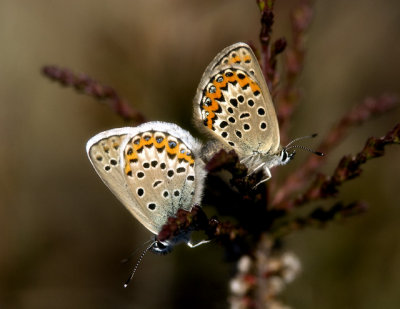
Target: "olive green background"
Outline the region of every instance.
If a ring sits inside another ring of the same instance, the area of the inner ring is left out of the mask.
[[[119,117],[93,99],[63,88],[41,76],[40,67],[46,64],[54,64],[85,73],[113,87],[151,120],[175,122],[199,136],[191,124],[192,99],[203,71],[216,53],[229,44],[240,41],[252,41],[258,47],[259,13],[255,1],[227,0],[223,1],[143,0],[51,1],[1,0],[0,8],[0,308],[192,308],[226,308],[227,283],[235,266],[224,262],[222,249],[215,244],[190,249],[182,245],[166,256],[147,255],[128,290],[121,287],[136,259],[123,266],[119,261],[148,240],[150,235],[120,204],[102,183],[86,158],[85,143],[93,135],[103,130],[126,125]],[[399,194],[400,171],[400,147],[391,146],[385,157],[368,162],[361,177],[343,186],[339,197],[347,203],[359,199],[369,201],[370,209],[366,214],[323,229],[298,232],[287,238],[286,248],[300,256],[304,271],[281,297],[294,308],[400,308],[400,202]],[[346,111],[369,95],[375,96],[385,91],[400,92],[400,5],[398,1],[347,0],[329,1],[317,1],[314,20],[308,35],[306,65],[299,83],[303,93],[302,105],[296,113],[290,134],[293,138],[318,131],[321,138]],[[381,136],[400,121],[398,109],[354,130],[335,151],[329,153],[324,172],[330,173],[342,155],[359,152],[368,136]],[[274,37],[289,35],[289,10],[298,1],[277,1]],[[272,171],[283,177],[300,166],[308,154],[299,152],[294,163]]]

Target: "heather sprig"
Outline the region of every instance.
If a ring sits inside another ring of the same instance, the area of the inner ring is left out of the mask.
[[[332,222],[342,221],[367,211],[367,203],[354,195],[354,201],[348,203],[341,200],[340,195],[341,186],[348,181],[357,179],[362,172],[362,166],[374,158],[382,157],[387,146],[400,143],[400,123],[380,138],[372,137],[368,138],[363,148],[355,155],[344,155],[330,176],[320,172],[329,154],[349,133],[350,129],[396,108],[400,100],[393,94],[384,94],[376,97],[368,97],[347,112],[330,130],[316,149],[328,155],[323,158],[311,155],[304,164],[279,183],[277,176],[259,187],[253,188],[262,177],[262,171],[248,176],[247,167],[241,163],[235,151],[218,150],[206,163],[207,177],[202,205],[195,205],[191,211],[179,210],[175,216],[170,217],[158,235],[158,240],[167,241],[191,231],[203,231],[209,239],[221,245],[226,251],[228,259],[237,261],[237,272],[232,278],[229,284],[231,295],[229,299],[232,308],[257,308],[262,307],[287,308],[278,298],[279,294],[299,273],[301,263],[293,253],[288,253],[284,240],[288,234],[307,228],[321,228]],[[263,73],[274,100],[280,127],[281,139],[285,145],[294,113],[299,106],[301,94],[297,81],[303,69],[306,52],[305,37],[314,13],[311,0],[300,0],[290,16],[291,38],[273,38],[274,12],[275,0],[256,0],[260,13],[261,30],[259,34],[260,48],[252,47],[259,58]],[[105,86],[83,74],[77,75],[68,70],[53,66],[45,66],[42,71],[46,76],[65,86],[70,87],[106,103],[112,111],[126,120],[132,120],[137,124],[145,121],[144,115],[130,106],[113,88]],[[217,215],[209,218],[201,206],[213,207]],[[307,214],[297,214],[298,209],[310,206],[312,201],[315,206],[307,208]],[[284,65],[278,66],[280,60]]]

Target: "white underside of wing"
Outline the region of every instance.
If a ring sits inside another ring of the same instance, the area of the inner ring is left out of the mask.
[[[202,161],[198,159],[193,168],[192,174],[196,174],[196,181],[193,188],[183,183],[175,182],[169,185],[169,190],[173,192],[172,186],[177,186],[185,199],[189,194],[185,191],[195,192],[190,196],[193,201],[171,198],[171,206],[168,206],[164,212],[159,215],[155,212],[149,212],[147,207],[151,200],[143,200],[137,196],[137,188],[141,185],[137,180],[133,180],[125,174],[124,150],[129,142],[133,137],[146,132],[163,132],[179,139],[196,155],[200,152],[201,144],[186,131],[174,124],[162,122],[149,122],[136,127],[127,127],[114,129],[99,133],[88,141],[86,148],[89,158],[96,171],[102,180],[130,212],[149,230],[153,233],[157,234],[165,222],[168,215],[174,215],[178,207],[190,210],[193,204],[200,202],[205,174]],[[160,179],[166,184],[170,180],[155,170],[153,171],[146,171],[147,182],[144,187],[148,192],[150,198],[152,193],[158,200],[161,193],[152,187],[155,180]],[[150,161],[160,155],[155,149],[146,148],[140,156],[140,164],[144,160]],[[117,141],[118,145],[117,150],[112,146]],[[168,165],[171,166],[178,162],[169,162]],[[168,163],[168,158],[163,159]],[[135,174],[139,169],[133,171]],[[181,167],[178,164],[175,168]],[[101,156],[102,160],[97,159]]]
[[[198,87],[196,95],[194,99],[194,112],[195,124],[203,131],[209,135],[219,140],[224,144],[228,144],[243,157],[259,152],[264,154],[267,153],[273,154],[278,152],[280,148],[280,142],[279,129],[276,114],[268,88],[257,60],[250,47],[244,43],[237,43],[223,49],[213,60],[208,66],[203,75]],[[237,99],[238,95],[242,94],[246,101],[255,94],[247,89],[243,89],[234,85],[229,85],[228,90],[223,92],[225,101],[220,103],[222,113],[215,110],[216,116],[213,120],[213,129],[207,126],[205,119],[208,115],[207,108],[204,104],[206,97],[210,94],[207,90],[215,81],[219,73],[225,74],[230,69],[234,72],[242,71],[254,81],[259,86],[261,94],[254,98],[255,104],[252,108],[245,105],[238,106],[236,109],[228,103],[231,98]],[[230,128],[226,130],[230,138],[221,136],[222,131],[218,126],[222,121],[227,121]],[[244,119],[236,118],[247,111],[247,109],[251,116],[244,123]],[[260,118],[257,112],[257,108],[262,108],[265,112]],[[244,131],[243,124],[248,123],[251,129]],[[227,119],[232,116],[235,117],[235,123],[230,123]],[[260,127],[262,122],[266,123]],[[228,108],[234,111],[229,112]],[[239,129],[240,133],[236,133]]]

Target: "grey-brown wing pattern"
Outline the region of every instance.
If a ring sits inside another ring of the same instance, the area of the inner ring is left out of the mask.
[[[196,162],[194,155],[185,143],[181,140],[167,133],[159,131],[147,131],[131,137],[124,147],[124,153],[123,168],[128,186],[134,194],[138,204],[145,216],[152,219],[141,223],[154,233],[158,233],[164,223],[165,224],[169,216],[174,216],[178,209],[190,210],[198,197],[197,186],[202,182],[201,175],[196,174],[196,166],[201,162]]]
[[[113,193],[130,212],[141,222],[146,220],[145,214],[141,211],[131,190],[126,183],[126,178],[121,168],[121,156],[120,158],[121,147],[128,133],[128,128],[124,128],[120,129],[115,129],[103,132],[90,139],[87,144],[87,150],[88,156],[94,168],[102,180]]]
[[[114,129],[100,133],[87,142],[87,153],[95,169],[103,181],[131,213],[150,231],[157,234],[169,216],[174,216],[179,208],[190,210],[193,205],[200,202],[205,174],[203,163],[197,156],[201,146],[189,133],[174,124],[159,122],[150,122],[137,127]]]
[[[257,152],[268,153],[277,153],[280,147],[279,129],[273,104],[259,65],[255,56],[248,45],[243,43],[238,43],[226,48],[216,56],[207,68],[200,82],[194,102],[194,108],[196,123],[208,133],[225,144],[232,147],[243,157],[249,156]]]

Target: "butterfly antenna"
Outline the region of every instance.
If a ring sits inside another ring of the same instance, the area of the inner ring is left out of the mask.
[[[142,253],[139,258],[127,281],[125,282],[124,287],[124,288],[128,288],[127,287],[132,279],[137,269],[143,258],[149,250],[153,247],[156,242],[154,240]]]
[[[285,150],[293,149],[291,148],[296,148],[304,150],[310,152],[319,156],[324,156],[324,153],[316,151],[313,150],[305,146],[299,145],[294,145],[290,147],[285,148],[287,149]]]
[[[293,148],[289,146],[296,142],[300,140],[312,138],[314,138],[319,134],[315,133],[310,135],[299,137],[297,138],[288,143],[285,148],[287,149],[289,148]]]
[[[119,262],[122,264],[124,264],[130,261],[135,254],[136,256],[136,254],[142,247],[147,246],[148,243],[150,242],[154,242],[154,241],[150,239],[151,240],[149,240],[145,242],[140,246],[138,247],[128,255],[129,256],[124,258]]]

